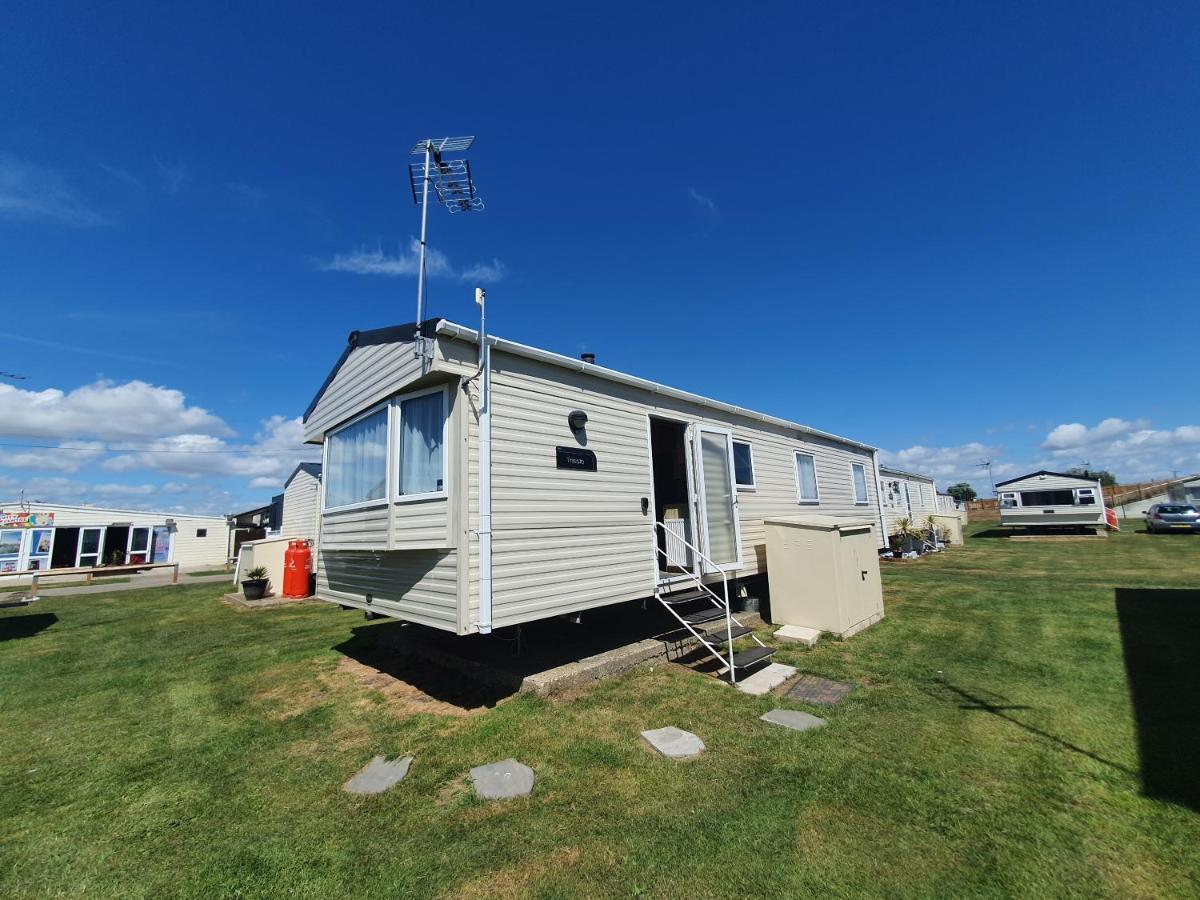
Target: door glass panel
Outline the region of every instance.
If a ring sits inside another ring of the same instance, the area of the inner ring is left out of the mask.
[[[729,461],[728,439],[726,435],[701,431],[700,435],[703,490],[707,531],[707,554],[718,564],[736,563],[738,554],[736,531],[736,508],[734,504],[733,482]]]
[[[98,564],[102,535],[102,529],[96,528],[86,528],[81,531],[79,563],[80,566],[94,566]]]

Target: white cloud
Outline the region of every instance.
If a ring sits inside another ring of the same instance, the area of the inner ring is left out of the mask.
[[[111,457],[100,464],[104,469],[114,472],[154,472],[182,476],[190,479],[232,477],[250,479],[249,487],[253,489],[270,488],[281,489],[283,482],[299,462],[320,460],[320,447],[303,444],[303,427],[300,418],[290,419],[276,415],[263,421],[262,428],[251,443],[229,443],[210,434],[182,434],[159,439],[148,445],[143,444]]]
[[[710,225],[715,225],[719,215],[719,210],[717,204],[709,197],[699,192],[693,187],[689,187],[688,190],[689,195],[699,208],[708,218]]]
[[[406,251],[400,247],[394,256],[388,254],[379,247],[372,249],[362,248],[351,253],[339,254],[319,266],[324,271],[335,271],[366,275],[375,275],[388,277],[417,276],[419,269],[420,242],[413,237]],[[427,247],[425,264],[427,277],[453,278],[465,282],[496,283],[507,276],[507,266],[497,258],[488,263],[477,263],[460,271],[454,268],[445,254],[435,248]]]
[[[32,447],[27,449],[13,448],[0,450],[0,467],[74,473],[102,458],[107,452],[103,444],[96,442],[63,442],[56,445],[57,449]]]
[[[0,383],[0,434],[57,439],[77,439],[85,436],[105,440],[124,439],[171,434],[204,434],[229,435],[233,433],[224,421],[201,407],[188,405],[183,392],[134,380],[123,384],[103,380],[65,392],[56,388],[39,391],[24,390]]]
[[[1003,452],[999,447],[985,445],[979,442],[971,442],[963,444],[945,447],[929,447],[918,445],[894,452],[884,450],[879,453],[883,464],[907,471],[933,477],[940,490],[961,480],[971,483],[982,493],[991,493],[987,469],[980,466],[984,461],[992,460],[991,475],[998,480],[1007,476],[1021,474],[1022,468],[1014,463],[998,461]]]
[[[174,196],[180,193],[190,177],[188,166],[183,161],[167,162],[155,157],[154,161],[162,189],[167,193]]]
[[[1173,471],[1188,473],[1200,471],[1200,425],[1183,425],[1166,429],[1152,429],[1146,419],[1130,420],[1108,418],[1091,428],[1079,423],[1063,423],[1051,430],[1043,442],[1043,448],[1050,451],[1054,464],[1062,467],[1086,462],[1091,468],[1111,470],[1120,481],[1132,482],[1169,476]]]
[[[221,515],[234,511],[239,505],[238,501],[227,491],[204,484],[179,485],[170,483],[163,485],[143,482],[128,484],[113,482],[94,483],[57,476],[22,478],[0,474],[0,499],[6,502],[19,499],[23,490],[25,499],[72,505],[95,505],[117,508],[151,510],[164,512]]]
[[[57,170],[22,162],[8,155],[0,154],[0,217],[22,220],[41,220],[72,227],[85,228],[104,224],[109,220],[79,196],[77,192]]]
[[[226,182],[225,187],[232,195],[235,201],[247,211],[253,213],[260,213],[268,196],[266,191],[241,182]]]

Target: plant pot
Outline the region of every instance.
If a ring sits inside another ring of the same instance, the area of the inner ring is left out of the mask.
[[[269,580],[267,579],[252,579],[242,581],[243,592],[246,600],[257,600],[261,599],[265,596]]]

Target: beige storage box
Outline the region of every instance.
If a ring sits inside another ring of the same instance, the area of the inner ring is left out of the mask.
[[[932,518],[940,533],[943,529],[947,534],[946,542],[949,544],[955,544],[959,545],[963,544],[963,534],[961,521],[957,515],[934,515]]]
[[[873,525],[869,520],[820,515],[765,519],[771,618],[776,623],[814,628],[846,638],[879,621],[884,616],[877,544]]]

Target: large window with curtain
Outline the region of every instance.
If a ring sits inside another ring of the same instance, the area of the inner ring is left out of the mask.
[[[812,454],[796,451],[795,456],[795,462],[798,503],[819,503],[819,492],[815,464],[815,458]]]
[[[397,494],[402,499],[445,494],[445,459],[444,434],[447,415],[445,390],[439,388],[434,391],[400,399],[398,417],[398,465]]]
[[[325,509],[332,509],[365,504],[375,501],[386,500],[388,455],[388,407],[384,406],[330,434],[327,438],[325,479]]]

